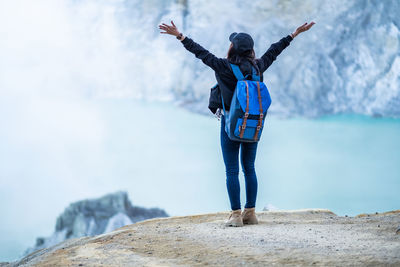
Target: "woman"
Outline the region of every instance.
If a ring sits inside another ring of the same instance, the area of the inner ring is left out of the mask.
[[[192,53],[215,71],[215,75],[223,97],[226,110],[229,110],[230,104],[237,81],[230,67],[230,63],[238,65],[243,75],[252,75],[252,65],[257,71],[261,81],[263,81],[262,73],[271,65],[276,58],[290,43],[299,34],[310,29],[315,23],[306,23],[297,28],[296,31],[283,38],[278,42],[271,45],[261,58],[255,59],[254,42],[251,36],[245,33],[232,33],[229,38],[231,42],[226,58],[218,58],[188,37],[182,34],[171,20],[171,25],[163,24],[159,25],[159,29],[163,30],[162,34],[167,34],[172,35],[182,42],[185,48]],[[226,169],[226,184],[232,210],[228,219],[225,224],[228,226],[243,226],[243,224],[257,224],[258,222],[255,212],[255,205],[257,193],[257,179],[254,164],[256,156],[257,146],[258,142],[249,143],[234,141],[230,140],[225,131],[224,118],[221,118],[221,125],[220,138],[223,157]],[[246,196],[246,203],[242,214],[240,201],[239,168],[239,149],[241,148],[240,159],[245,178]],[[215,112],[212,107],[209,108]]]

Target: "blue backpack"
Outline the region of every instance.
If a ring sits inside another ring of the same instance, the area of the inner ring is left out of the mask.
[[[268,109],[271,104],[271,98],[268,90],[266,86],[263,82],[260,82],[260,78],[257,74],[256,69],[252,67],[252,80],[248,80],[241,72],[239,66],[230,63],[233,72],[238,81],[232,98],[229,112],[226,111],[222,95],[221,95],[224,113],[225,125],[225,130],[228,136],[231,140],[245,142],[258,142],[260,139],[264,124],[264,122]]]

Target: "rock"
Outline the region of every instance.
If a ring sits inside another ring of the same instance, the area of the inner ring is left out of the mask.
[[[396,231],[396,234],[400,234],[400,224]]]
[[[49,237],[37,237],[35,246],[26,250],[25,255],[29,254],[36,250],[46,248],[61,242],[67,239],[76,238],[86,236],[92,236],[109,232],[123,226],[147,219],[158,217],[167,217],[168,215],[165,211],[157,208],[150,208],[150,209],[134,206],[129,201],[127,193],[122,191],[106,195],[97,199],[89,199],[80,201],[70,204],[56,220],[55,232]]]
[[[355,217],[363,217],[380,216],[384,216],[392,214],[398,214],[400,213],[400,209],[396,210],[395,210],[379,213],[374,213],[372,214],[364,213],[356,215]]]
[[[264,207],[263,210],[264,211],[272,211],[279,210],[279,209],[271,204],[266,204],[268,205]]]
[[[151,219],[124,226],[109,233],[91,237],[84,237],[66,240],[52,247],[37,251],[7,266],[23,265],[27,267],[34,266],[94,266],[201,266],[256,266],[285,265],[308,266],[314,263],[320,266],[350,266],[354,265],[367,266],[387,265],[400,266],[400,236],[393,237],[393,231],[383,231],[383,229],[391,229],[394,223],[399,223],[400,213],[388,213],[384,215],[375,216],[374,220],[368,220],[364,217],[347,217],[337,216],[329,210],[313,209],[258,212],[259,224],[235,228],[222,226],[230,211],[216,213]],[[316,229],[315,233],[309,233],[309,228]],[[162,234],[155,230],[157,225]],[[381,225],[380,229],[376,228],[376,223]],[[319,233],[324,233],[323,239]],[[329,218],[336,217],[335,221]],[[380,247],[385,249],[375,249]]]

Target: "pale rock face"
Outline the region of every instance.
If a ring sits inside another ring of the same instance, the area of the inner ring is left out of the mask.
[[[75,219],[73,223],[72,231],[73,233],[72,237],[84,236],[88,233],[87,228],[88,228],[86,223],[85,218],[83,214],[78,214]]]
[[[287,1],[280,5],[269,1],[253,3],[254,8],[247,12],[257,19],[263,16],[268,19],[253,26],[252,20],[240,22],[234,28],[252,33],[256,40],[256,51],[259,56],[267,49],[270,43],[277,41],[305,21],[315,20],[317,24],[309,31],[298,36],[282,53],[265,73],[265,82],[270,89],[272,100],[271,112],[289,116],[294,115],[314,116],[337,113],[355,113],[380,116],[400,116],[400,73],[398,66],[400,55],[400,17],[395,14],[400,12],[400,1],[301,1]],[[217,47],[224,43],[224,36],[218,37],[213,36],[202,43],[209,47],[208,41],[212,42],[211,47]],[[229,19],[216,27],[228,27]],[[191,82],[193,90],[197,90],[197,78],[195,82]],[[289,12],[298,7],[302,7],[294,12]],[[192,67],[199,69],[196,62]],[[231,8],[239,8],[238,3]],[[189,27],[188,34],[193,31]],[[192,23],[196,25],[194,18]]]
[[[118,228],[122,227],[126,225],[132,224],[132,222],[128,216],[125,214],[120,212],[118,213],[109,219],[108,223],[105,229],[105,233],[111,232],[112,231]]]
[[[197,111],[208,113],[207,104],[210,89],[215,83],[213,72],[178,43],[174,42],[172,37],[158,34],[155,28],[160,21],[169,22],[173,17],[180,30],[219,57],[225,57],[229,46],[228,36],[233,31],[250,33],[255,40],[255,49],[258,57],[262,55],[271,44],[288,35],[304,22],[317,22],[310,31],[300,34],[282,53],[264,74],[264,80],[271,93],[272,101],[270,112],[285,116],[315,116],[340,113],[355,113],[376,116],[400,117],[400,73],[399,69],[400,49],[400,1],[322,1],[314,0],[302,1],[298,0],[286,1],[204,1],[197,0],[179,1],[158,1],[149,2],[145,5],[140,3],[121,4],[117,18],[124,22],[124,26],[134,27],[131,38],[138,34],[147,38],[135,40],[136,52],[154,51],[154,57],[146,55],[138,60],[145,71],[143,79],[151,80],[155,73],[161,77],[162,85],[131,87],[137,94],[145,98],[161,97],[166,98],[172,94],[173,99]],[[139,29],[135,26],[143,23],[134,16],[127,20],[127,13],[143,12],[149,24]],[[153,71],[146,70],[151,67]]]
[[[94,236],[97,228],[97,226],[95,220],[92,218],[89,223],[88,229],[87,231],[87,235],[92,236],[93,234]]]

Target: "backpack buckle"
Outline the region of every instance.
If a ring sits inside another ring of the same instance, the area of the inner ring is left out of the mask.
[[[263,119],[263,113],[260,113],[260,119]]]
[[[246,118],[250,115],[249,114],[247,111],[244,115],[245,119]]]
[[[257,126],[257,130],[258,132],[261,128],[261,126]]]

